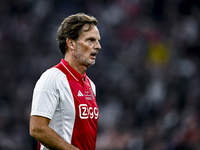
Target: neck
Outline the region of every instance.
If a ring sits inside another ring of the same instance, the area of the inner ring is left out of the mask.
[[[83,76],[85,71],[86,71],[87,67],[80,64],[79,64],[77,60],[73,59],[73,57],[68,57],[68,55],[65,55],[65,59],[64,57],[65,61],[67,61],[68,64],[76,71]]]

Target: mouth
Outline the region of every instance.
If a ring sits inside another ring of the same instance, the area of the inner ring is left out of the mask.
[[[89,55],[94,59],[95,59],[97,54],[99,53],[97,52],[93,52]]]

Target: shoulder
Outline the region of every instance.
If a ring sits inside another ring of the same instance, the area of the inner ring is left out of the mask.
[[[42,90],[49,88],[47,89],[52,88],[56,88],[57,86],[57,84],[59,84],[61,80],[65,77],[65,74],[63,72],[56,68],[51,68],[47,70],[40,76],[40,77],[36,84],[35,88],[39,90],[40,89],[44,89]]]
[[[87,78],[89,81],[91,85],[91,86],[95,86],[94,82],[87,76]]]
[[[65,74],[57,68],[51,68],[47,70],[41,75],[40,79],[41,78],[46,78],[53,79],[57,79],[58,76],[58,78],[64,76],[65,76]]]
[[[96,96],[96,87],[93,81],[87,76],[88,79],[93,90]]]

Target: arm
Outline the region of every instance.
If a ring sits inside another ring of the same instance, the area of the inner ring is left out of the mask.
[[[59,135],[52,129],[48,126],[50,119],[44,117],[38,116],[31,116],[30,121],[30,135],[40,142],[41,143],[46,147],[50,149],[61,150],[80,150],[67,142]]]

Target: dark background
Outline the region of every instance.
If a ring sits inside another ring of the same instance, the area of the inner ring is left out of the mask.
[[[99,21],[98,26],[101,36],[101,44],[102,48],[99,52],[96,64],[87,69],[87,74],[95,83],[97,87],[97,102],[99,106],[100,115],[98,129],[97,150],[200,150],[200,130],[199,126],[200,120],[199,116],[200,102],[200,2],[196,0],[82,0],[0,0],[0,66],[1,70],[0,77],[0,150],[35,150],[36,142],[29,134],[29,119],[33,89],[36,82],[42,73],[47,69],[58,63],[63,57],[59,51],[56,39],[56,35],[57,29],[65,17],[74,13],[83,12],[95,16]]]

